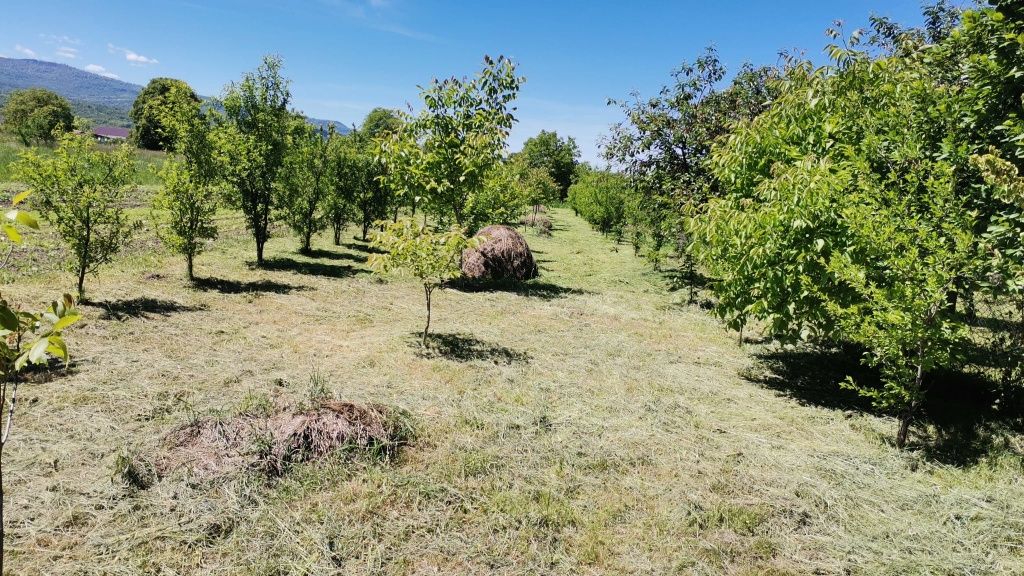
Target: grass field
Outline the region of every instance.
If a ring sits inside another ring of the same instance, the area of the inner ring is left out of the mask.
[[[253,249],[236,215],[221,216],[222,239],[197,261],[198,287],[185,284],[181,260],[167,255],[145,231],[123,258],[86,284],[94,303],[82,308],[87,318],[67,334],[76,361],[68,374],[24,386],[5,467],[12,574],[1024,574],[1024,470],[1017,436],[965,462],[951,463],[919,449],[902,452],[890,446],[895,421],[852,407],[832,406],[801,392],[810,376],[761,345],[738,346],[735,337],[623,246],[600,236],[566,210],[555,210],[553,237],[528,236],[543,277],[515,291],[443,291],[434,298],[434,346],[421,350],[415,337],[423,322],[422,290],[409,280],[381,281],[366,270],[367,246],[348,235],[341,249],[321,237],[315,257],[300,257],[286,234],[269,242],[267,267],[252,268]],[[130,489],[116,476],[115,461],[124,452],[143,461],[159,457],[166,433],[200,415],[231,414],[252,403],[303,399],[323,377],[338,399],[389,404],[411,413],[418,438],[393,461],[337,460],[300,465],[276,480],[245,471],[211,482],[173,473],[146,490]],[[60,249],[44,231],[16,255],[24,263],[7,274],[28,281],[3,289],[19,302],[73,287],[72,275],[25,256]]]
[[[8,134],[0,134],[0,190],[4,184],[16,179],[15,164],[26,149],[16,138]],[[135,183],[142,185],[154,185],[159,184],[158,171],[162,167],[165,156],[165,152],[136,149],[136,174]],[[35,147],[43,154],[52,154],[52,149],[45,146]],[[101,146],[101,149],[111,149],[113,146]]]

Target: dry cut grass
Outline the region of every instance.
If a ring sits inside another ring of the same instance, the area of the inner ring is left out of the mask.
[[[252,249],[234,216],[225,214],[222,240],[197,262],[201,281],[191,288],[182,281],[183,263],[145,242],[92,281],[87,319],[67,335],[76,357],[70,373],[25,386],[6,466],[12,574],[1024,574],[1024,484],[1018,438],[1007,438],[1007,448],[958,465],[891,447],[893,421],[861,410],[836,408],[751,380],[763,370],[756,345],[742,348],[704,310],[680,304],[687,295],[670,291],[661,276],[564,210],[554,209],[552,237],[527,233],[542,275],[521,289],[444,291],[434,301],[436,336],[427,350],[415,342],[424,314],[420,288],[406,281],[383,282],[367,273],[367,245],[354,240],[301,257],[289,238],[272,240],[265,269],[251,268]],[[243,470],[206,479],[179,472],[134,488],[124,482],[126,469],[144,478],[175,428],[323,397],[406,410],[416,429],[415,441],[392,459],[334,457],[295,463],[279,477]],[[69,274],[39,267],[16,270],[29,284],[4,287],[5,295],[21,298],[73,286]]]

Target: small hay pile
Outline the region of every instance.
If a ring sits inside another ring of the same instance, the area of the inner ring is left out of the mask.
[[[462,255],[461,269],[465,277],[476,280],[480,279],[525,281],[537,277],[538,269],[530,249],[522,235],[513,228],[502,225],[490,225],[478,231],[475,236],[485,238],[479,247],[465,250]]]
[[[407,415],[395,409],[376,404],[365,405],[336,401],[325,401],[315,408],[302,411],[284,409],[268,416],[245,414],[229,418],[203,418],[172,431],[165,439],[166,451],[157,463],[158,474],[162,477],[177,469],[189,469],[198,479],[210,479],[242,468],[255,469],[274,476],[283,474],[291,464],[320,459],[337,452],[347,455],[364,454],[374,458],[388,459],[396,455],[398,450],[412,439],[413,433]]]
[[[549,217],[539,214],[529,213],[521,218],[519,222],[520,224],[533,227],[541,235],[546,236],[550,236],[553,228],[553,224]]]

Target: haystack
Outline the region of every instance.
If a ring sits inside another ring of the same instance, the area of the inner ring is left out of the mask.
[[[478,231],[475,236],[485,238],[479,247],[465,250],[462,255],[461,269],[465,277],[472,279],[506,280],[523,281],[537,277],[538,269],[530,249],[522,235],[513,228],[502,225],[490,225]]]

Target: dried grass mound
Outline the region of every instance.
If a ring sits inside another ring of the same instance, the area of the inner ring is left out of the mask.
[[[471,279],[509,280],[524,281],[537,277],[538,269],[530,249],[522,235],[513,228],[502,225],[492,225],[479,230],[475,236],[485,238],[479,247],[465,250],[462,255],[461,268],[464,276]]]
[[[539,234],[545,236],[550,236],[553,228],[553,223],[547,216],[541,215],[535,215],[531,212],[520,219],[519,223],[526,226],[534,227]]]
[[[312,409],[300,411],[286,409],[267,416],[241,415],[229,418],[204,418],[174,430],[165,439],[166,452],[156,465],[161,477],[177,469],[189,469],[198,479],[210,479],[242,468],[255,469],[271,475],[282,475],[292,463],[317,460],[337,452],[347,456],[365,455],[379,459],[389,459],[413,438],[413,431],[407,415],[400,411],[378,404],[363,405],[347,402],[327,401]]]

